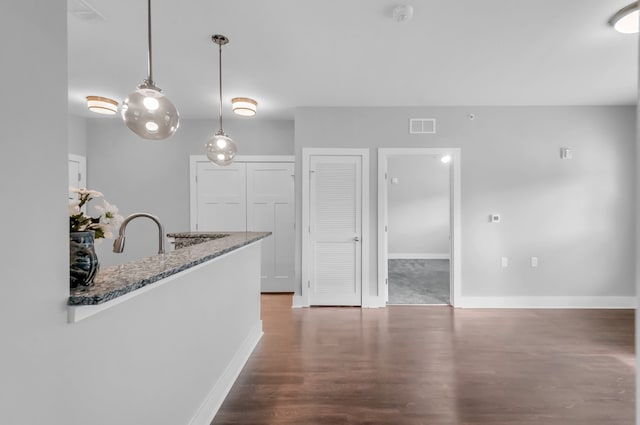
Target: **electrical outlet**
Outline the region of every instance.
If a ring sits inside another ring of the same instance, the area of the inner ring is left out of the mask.
[[[503,268],[507,268],[508,266],[508,257],[502,257],[501,260],[501,267]]]
[[[538,267],[538,257],[531,257],[530,262],[532,268],[534,268]]]

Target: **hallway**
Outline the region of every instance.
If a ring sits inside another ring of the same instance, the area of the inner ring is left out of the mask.
[[[633,347],[634,310],[492,310],[454,309],[442,306],[404,306],[375,309],[345,308],[316,308],[290,309],[291,295],[262,295],[262,310],[264,335],[219,411],[212,424],[372,424],[443,425],[447,424],[536,425],[628,425],[634,423],[635,381],[635,359]]]

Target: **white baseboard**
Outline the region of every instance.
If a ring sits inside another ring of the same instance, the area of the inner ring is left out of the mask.
[[[262,327],[262,321],[260,320],[249,333],[220,377],[208,394],[204,401],[188,425],[209,425],[213,419],[243,368],[258,342],[259,342],[263,334]]]
[[[292,302],[292,308],[300,308],[309,307],[308,301],[307,303],[302,296],[297,294],[294,294]]]
[[[381,308],[386,307],[386,303],[384,299],[384,296],[369,296],[366,303],[363,302],[362,308]]]
[[[361,308],[376,308],[385,307],[386,303],[382,297],[374,296],[367,297],[363,297]],[[294,295],[293,297],[292,308],[301,308],[310,307],[310,304],[304,301],[303,297],[299,295]]]
[[[636,309],[636,296],[578,296],[574,297],[562,296],[534,296],[524,297],[520,296],[504,297],[491,297],[459,296],[455,306],[457,308],[506,308],[573,309]],[[383,296],[370,296],[362,306],[364,308],[377,308],[386,307],[386,303]],[[294,294],[292,308],[300,308],[309,307],[309,304],[305,303],[302,296]]]
[[[537,296],[523,297],[519,296],[509,297],[477,297],[461,296],[456,303],[456,307],[465,308],[513,308],[568,309],[636,309],[636,296],[578,296],[574,297],[564,296]]]
[[[394,259],[450,259],[450,254],[446,253],[389,253],[387,258],[391,260]]]

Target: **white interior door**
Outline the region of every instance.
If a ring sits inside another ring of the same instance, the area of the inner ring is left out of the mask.
[[[295,270],[294,266],[295,224],[294,213],[295,209],[294,200],[294,163],[247,163],[247,231],[272,231],[272,236],[262,241],[262,249],[261,288],[262,292],[292,292],[294,288]]]
[[[227,166],[218,166],[210,162],[197,162],[196,183],[197,187],[196,194],[196,230],[201,231],[223,232],[228,231],[246,231],[246,164],[240,163],[234,163]]]
[[[68,185],[72,187],[79,188],[86,188],[86,158],[78,155],[68,154]],[[73,193],[69,192],[69,200],[73,200],[77,199],[77,195]]]
[[[310,247],[309,270],[309,301],[311,305],[362,305],[362,156],[311,155],[309,167],[310,172],[309,183],[309,239]]]

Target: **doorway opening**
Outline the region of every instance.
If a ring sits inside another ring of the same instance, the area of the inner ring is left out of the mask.
[[[379,219],[379,232],[378,257],[381,291],[387,304],[455,305],[456,296],[459,292],[460,264],[460,201],[460,150],[431,148],[419,149],[399,149],[379,149],[378,215]]]

